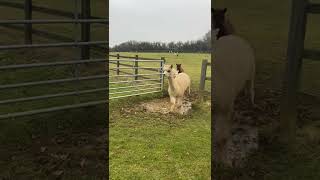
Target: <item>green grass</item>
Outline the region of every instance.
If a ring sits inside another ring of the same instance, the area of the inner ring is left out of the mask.
[[[210,107],[199,101],[194,104],[194,108],[192,114],[188,116],[168,115],[163,115],[134,111],[125,113],[121,108],[128,109],[134,107],[137,103],[159,98],[163,98],[163,94],[159,94],[115,100],[111,100],[109,108],[110,118],[110,179],[210,179],[210,161],[211,157],[210,144]],[[210,54],[200,54],[182,53],[177,57],[167,53],[137,53],[141,57],[158,58],[165,57],[168,64],[172,64],[181,63],[184,68],[185,72],[189,74],[192,80],[192,90],[195,94],[199,86],[200,72],[202,59],[210,59]],[[136,53],[119,53],[122,55],[134,56]],[[167,80],[165,77],[165,87],[167,87]],[[166,97],[168,101],[170,97]]]

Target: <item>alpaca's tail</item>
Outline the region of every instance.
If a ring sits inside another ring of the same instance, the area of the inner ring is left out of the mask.
[[[188,90],[189,96],[191,93],[191,89],[189,84]]]

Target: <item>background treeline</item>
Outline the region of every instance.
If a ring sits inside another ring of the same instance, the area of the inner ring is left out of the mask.
[[[172,42],[168,43],[158,42],[149,42],[129,41],[125,42],[110,48],[110,51],[115,52],[170,52],[168,51],[177,52],[210,52],[211,46],[211,31],[208,31],[200,40],[181,42]]]

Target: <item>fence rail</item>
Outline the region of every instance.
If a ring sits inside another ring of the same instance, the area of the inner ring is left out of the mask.
[[[92,23],[104,24],[108,29],[109,22],[108,18],[97,17],[91,15],[91,11],[90,0],[75,0],[75,8],[79,7],[82,9],[78,11],[71,12],[60,10],[37,6],[32,5],[32,0],[24,0],[24,3],[19,3],[7,1],[0,1],[0,6],[19,9],[24,11],[26,17],[22,20],[0,20],[0,26],[20,31],[24,31],[25,37],[25,44],[32,44],[32,36],[34,35],[41,36],[46,38],[51,39],[66,41],[74,41],[74,39],[58,34],[50,32],[33,29],[32,24],[57,24],[64,23],[81,24],[81,34],[80,38],[82,42],[86,42],[90,41],[90,29]],[[63,17],[72,19],[33,19],[32,14],[34,12],[38,12],[50,15]],[[90,45],[82,45],[81,50],[81,59],[88,59],[90,56]],[[106,49],[106,47],[97,46],[100,44],[90,44],[94,50],[102,51]],[[23,24],[24,27],[17,26],[16,24]],[[28,48],[27,46],[23,46],[20,48]],[[0,50],[6,49],[3,46]],[[40,47],[38,46],[30,46],[33,47]]]
[[[23,69],[39,67],[43,67],[58,66],[72,65],[77,64],[91,63],[106,62],[106,59],[91,59],[89,60],[83,60],[65,61],[56,62],[42,63],[36,63],[24,64],[12,65],[0,66],[0,70],[8,70],[19,69]]]
[[[48,8],[44,7],[36,6],[32,5],[32,7],[28,7],[34,11],[38,12],[52,15],[57,16],[72,18],[74,17],[74,13],[65,11]],[[10,7],[11,8],[15,8],[23,10],[26,8],[24,4],[20,3],[18,3],[7,1],[0,1],[0,6]],[[102,17],[90,16],[91,19],[99,19]]]
[[[45,48],[62,47],[75,47],[79,46],[96,45],[106,44],[109,42],[107,41],[93,41],[91,42],[68,42],[58,43],[40,44],[32,44],[14,45],[4,45],[0,46],[0,50],[21,49],[28,48]]]
[[[72,19],[35,19],[31,20],[0,20],[0,24],[4,24],[2,25],[9,24],[58,24],[73,23],[71,24],[80,23],[101,23],[108,24],[108,19]]]
[[[116,99],[125,97],[134,96],[159,92],[163,91],[163,66],[165,62],[165,58],[158,59],[146,58],[142,58],[137,55],[133,57],[129,56],[120,56],[120,54],[115,55],[108,55],[111,57],[116,57],[116,59],[109,59],[109,72],[115,73],[109,76],[112,80],[108,83],[112,86],[109,90],[114,91],[109,93],[109,95],[115,95],[108,99]],[[157,83],[147,83],[151,81]],[[121,79],[125,77],[127,79]]]

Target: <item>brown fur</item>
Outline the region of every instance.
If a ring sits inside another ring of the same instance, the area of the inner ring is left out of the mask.
[[[184,70],[181,65],[182,64],[176,64],[176,68],[178,71],[178,73],[180,73],[184,72]]]
[[[230,22],[226,15],[227,9],[228,8],[220,9],[213,9],[212,7],[211,11],[213,24],[213,28],[216,29],[218,28],[219,30],[219,32],[217,36],[217,39],[221,38],[220,37],[232,34],[236,33],[235,32],[233,25]]]

